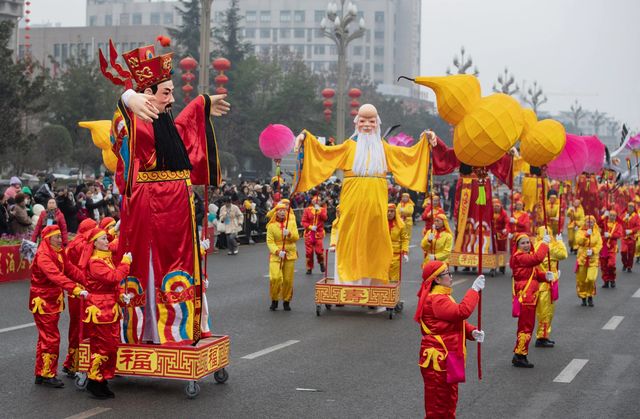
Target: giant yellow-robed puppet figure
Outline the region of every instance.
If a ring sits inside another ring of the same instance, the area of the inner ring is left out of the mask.
[[[366,104],[361,107],[355,120],[356,130],[353,136],[338,146],[324,146],[310,133],[305,130],[297,138],[297,149],[303,144],[303,156],[299,182],[295,191],[299,192],[308,190],[323,182],[338,169],[344,170],[344,180],[340,198],[339,236],[336,249],[340,282],[368,285],[388,281],[388,273],[393,254],[391,242],[388,232],[387,210],[388,196],[386,174],[391,171],[397,183],[404,187],[426,193],[429,152],[428,142],[423,138],[410,148],[390,145],[380,137],[380,119],[374,105]]]

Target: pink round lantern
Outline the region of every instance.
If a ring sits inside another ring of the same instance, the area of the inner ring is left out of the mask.
[[[414,138],[402,132],[395,136],[391,137],[388,139],[388,143],[392,145],[399,146],[408,147],[412,145],[414,141]]]
[[[625,146],[628,149],[634,152],[636,152],[640,151],[640,134],[637,134],[629,139],[629,140]]]
[[[605,156],[605,145],[601,142],[597,136],[584,136],[583,140],[588,151],[584,172],[590,173],[594,174],[599,172],[603,168],[604,164]]]
[[[551,161],[547,166],[547,173],[550,178],[558,180],[572,180],[583,172],[587,161],[588,150],[582,137],[574,134],[567,134],[565,147],[558,157]]]
[[[259,146],[263,154],[267,157],[274,160],[280,160],[292,151],[295,141],[295,137],[292,131],[286,126],[279,124],[270,124],[262,131],[259,137]]]

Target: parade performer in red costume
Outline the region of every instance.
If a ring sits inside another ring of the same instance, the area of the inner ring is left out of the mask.
[[[312,200],[310,206],[304,209],[301,223],[304,228],[304,238],[306,261],[307,275],[311,275],[314,265],[314,253],[316,257],[322,273],[325,273],[325,266],[323,240],[325,236],[324,224],[327,220],[327,212],[326,207],[321,206],[319,197],[315,196]]]
[[[484,341],[485,333],[466,321],[470,317],[479,301],[479,292],[484,288],[485,280],[483,275],[478,276],[459,305],[451,296],[452,279],[446,263],[439,261],[430,261],[424,266],[422,275],[423,281],[418,294],[418,305],[414,318],[421,326],[422,337],[419,358],[419,364],[424,384],[424,396],[425,418],[455,418],[458,395],[458,382],[464,382],[464,366],[466,355],[466,340]]]
[[[636,245],[636,241],[639,236],[640,230],[640,216],[636,210],[636,206],[634,202],[628,202],[626,211],[623,217],[623,223],[624,235],[622,238],[621,254],[623,266],[623,271],[631,272],[633,264]]]
[[[81,321],[83,302],[72,294],[67,294],[68,300],[69,321],[67,357],[63,365],[63,372],[70,377],[74,377],[78,367],[78,353],[81,329],[82,328]],[[66,253],[67,257],[72,264],[80,269],[80,262],[82,254],[88,239],[87,235],[97,226],[96,221],[88,217],[79,224],[78,231],[76,235],[67,248]]]
[[[141,47],[123,54],[123,58],[130,71],[124,70],[117,62],[117,52],[110,42],[110,63],[118,75],[114,75],[107,70],[107,62],[101,51],[100,60],[102,73],[113,83],[131,87],[135,81],[135,91],[130,88],[121,96],[112,123],[111,136],[113,144],[112,149],[118,159],[115,181],[124,198],[122,202],[119,253],[130,250],[136,258],[126,282],[127,292],[135,294],[123,317],[123,337],[127,343],[148,342],[161,344],[175,342],[191,343],[200,340],[203,284],[202,261],[196,225],[192,184],[217,185],[221,178],[216,140],[210,117],[224,115],[229,109],[229,104],[224,101],[225,95],[210,96],[205,94],[194,97],[174,120],[171,110],[174,87],[172,80],[172,54],[156,55],[152,45]]]
[[[539,282],[546,281],[550,282],[554,280],[553,273],[541,271],[537,268],[545,259],[549,251],[550,235],[544,235],[542,242],[534,253],[532,249],[532,245],[529,236],[525,233],[520,233],[515,236],[515,241],[517,248],[510,258],[510,266],[513,273],[513,290],[514,306],[519,305],[519,311],[514,307],[513,315],[518,317],[517,336],[512,363],[515,367],[528,368],[534,368],[533,364],[529,362],[527,357],[529,344],[531,339],[535,324],[536,308],[538,296]]]
[[[581,202],[584,209],[585,215],[590,215],[597,216],[599,208],[598,189],[598,183],[595,175],[589,174],[583,174],[578,177],[578,180],[576,186],[576,196]]]
[[[503,209],[501,201],[497,198],[492,199],[493,207],[493,230],[496,235],[496,245],[498,251],[507,251],[508,228],[510,222],[510,218],[505,210]]]
[[[424,222],[425,220],[425,225],[423,229],[423,236],[427,234],[429,230],[431,230],[433,225],[434,219],[441,214],[447,215],[441,206],[440,199],[439,195],[433,195],[431,199],[427,198],[425,201],[424,211],[421,217]]]
[[[33,314],[38,334],[36,350],[35,375],[35,383],[57,388],[64,387],[64,383],[56,377],[58,364],[60,337],[58,326],[60,314],[64,309],[64,290],[78,297],[86,298],[89,294],[82,285],[85,279],[83,272],[71,264],[62,247],[62,238],[60,229],[56,224],[43,228],[41,235],[41,241],[31,267],[31,283],[29,301],[29,309]]]
[[[81,265],[85,267],[86,277],[86,286],[91,296],[87,301],[86,316],[82,322],[89,324],[88,331],[90,347],[90,363],[88,373],[87,391],[97,398],[115,397],[113,393],[108,387],[108,380],[113,378],[115,373],[117,346],[120,340],[120,325],[118,321],[120,316],[119,299],[123,298],[123,303],[129,303],[129,296],[120,296],[120,282],[128,275],[132,258],[130,253],[125,253],[120,264],[116,267],[111,258],[111,253],[108,249],[109,243],[106,231],[95,227],[89,234]]]
[[[618,240],[623,237],[624,232],[620,221],[615,210],[610,210],[605,218],[604,216],[601,223],[602,231],[603,245],[600,254],[600,264],[602,272],[603,288],[615,288],[616,274],[616,262],[618,250]]]

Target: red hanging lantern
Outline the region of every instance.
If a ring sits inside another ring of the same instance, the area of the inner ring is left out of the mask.
[[[359,98],[360,97],[362,93],[360,89],[356,88],[351,88],[348,93],[349,94],[347,95],[353,99]]]
[[[326,108],[331,108],[333,106],[333,102],[332,101],[327,99],[323,101],[323,106]]]
[[[182,88],[183,92],[185,92],[187,94],[193,91],[194,87],[189,84],[185,84]]]
[[[184,71],[192,71],[197,67],[198,63],[193,57],[186,57],[181,60],[180,60],[179,64],[180,68]]]
[[[220,72],[228,71],[229,70],[231,66],[231,62],[227,59],[223,57],[220,57],[213,60],[212,65],[214,69]]]
[[[182,74],[181,78],[184,83],[190,83],[195,80],[195,76],[194,74],[189,72],[190,73],[186,73]]]
[[[330,88],[324,88],[321,93],[324,98],[327,99],[333,98],[335,94],[335,90]]]
[[[215,90],[216,94],[227,94],[228,90],[223,86],[229,82],[229,77],[223,73],[229,70],[231,66],[231,62],[227,59],[223,57],[218,57],[212,61],[212,67],[220,73],[214,78],[214,82],[217,86]]]
[[[358,115],[358,111],[357,109],[353,109],[350,111],[350,115],[353,117],[356,117]]]
[[[228,94],[228,90],[225,88],[221,86],[219,87],[217,87],[215,91],[218,95],[224,94]]]
[[[350,104],[351,107],[356,108],[360,107],[360,102],[354,99],[354,100],[351,101]]]
[[[326,122],[330,122],[332,114],[332,110],[330,109],[325,109],[323,113],[325,117]]]
[[[214,83],[215,81],[216,85],[223,85],[227,83],[228,83],[229,79],[225,74],[220,74],[214,78]]]

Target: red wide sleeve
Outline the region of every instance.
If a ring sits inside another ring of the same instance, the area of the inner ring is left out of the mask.
[[[122,263],[115,269],[111,268],[103,261],[99,259],[93,259],[90,263],[90,268],[91,276],[95,278],[99,278],[102,283],[107,284],[117,284],[129,274],[130,265],[127,263]]]
[[[465,322],[465,336],[467,340],[475,340],[472,335],[472,332],[478,328],[474,325],[468,322]]]
[[[301,222],[302,226],[307,230],[312,223],[312,219],[310,219],[310,214],[306,207],[303,212],[303,214]]]
[[[444,175],[452,173],[459,165],[459,161],[457,158],[453,149],[446,146],[446,145],[440,138],[436,137],[437,141],[437,145],[432,148],[432,159],[433,175]]]
[[[209,95],[200,95],[190,102],[182,111],[175,120],[175,124],[187,150],[193,168],[191,172],[191,182],[196,185],[218,185],[221,179],[219,160],[216,137],[211,119],[211,99]]]
[[[86,284],[86,278],[84,272],[73,264],[68,257],[63,257],[64,265],[64,273],[76,282],[80,284]]]
[[[534,267],[542,263],[547,255],[549,249],[547,243],[541,243],[538,248],[533,254],[529,253],[521,253],[513,257],[516,259],[516,266],[521,267]]]
[[[504,184],[511,189],[513,186],[513,178],[512,174],[513,170],[513,156],[509,154],[505,154],[503,157],[491,165],[489,166],[489,170]]]
[[[41,254],[38,261],[38,265],[41,270],[49,281],[69,292],[72,293],[77,284],[66,276],[63,272],[61,272],[56,263],[52,260],[48,254]],[[65,269],[67,263],[65,261]]]
[[[462,301],[458,304],[447,295],[434,295],[432,298],[432,305],[434,316],[438,319],[450,322],[460,321],[465,320],[470,317],[477,304],[479,299],[479,293],[469,288]]]
[[[61,231],[62,241],[63,246],[67,247],[68,241],[68,234],[66,221],[62,212],[58,209],[56,212],[56,221]]]

